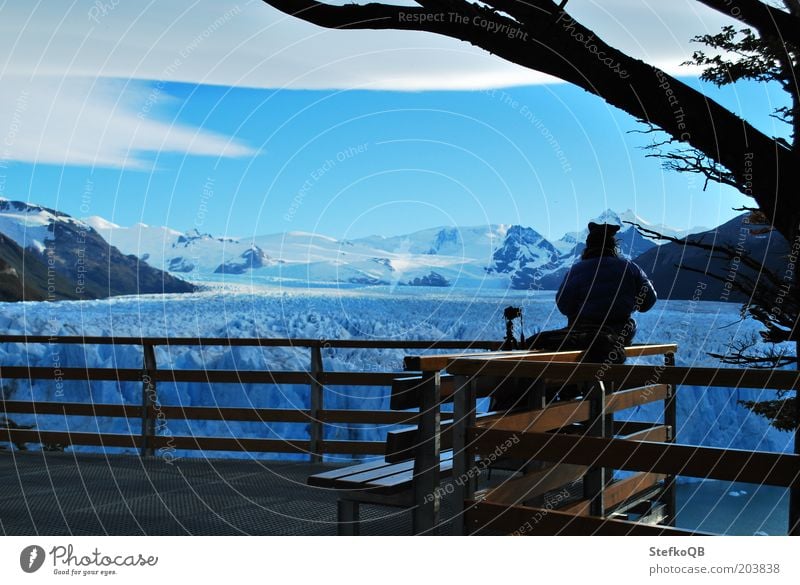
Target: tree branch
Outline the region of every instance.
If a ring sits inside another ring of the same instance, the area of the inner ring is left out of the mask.
[[[674,138],[700,151],[730,171],[739,190],[753,197],[775,227],[790,240],[796,226],[791,216],[800,216],[800,201],[788,196],[800,182],[800,157],[703,94],[661,70],[631,57],[612,47],[549,0],[533,0],[526,4],[557,11],[551,17],[532,15],[522,24],[489,8],[464,0],[422,0],[423,4],[432,8],[407,8],[376,3],[333,6],[312,0],[262,0],[267,4],[307,21],[328,28],[421,30],[469,42],[518,65],[548,74],[580,87],[635,117],[657,126]],[[500,1],[488,4],[499,7],[507,4]],[[515,17],[523,19],[522,11],[515,11]],[[788,194],[777,202],[778,193]]]
[[[485,0],[484,3],[493,7],[498,10],[508,14],[520,22],[528,22],[529,18],[536,17],[553,17],[558,10],[558,8],[554,2],[547,0]]]
[[[706,0],[696,0],[699,2],[721,13],[736,19],[757,30],[762,37],[776,38],[783,42],[789,42],[800,48],[800,27],[796,18],[791,14],[757,0]]]
[[[433,32],[439,32],[434,27],[424,28],[425,22],[420,22],[423,15],[430,14],[429,10],[422,8],[392,6],[379,3],[370,3],[365,5],[349,4],[342,6],[334,6],[313,0],[263,0],[268,4],[285,13],[321,27],[336,29],[389,29],[426,30]],[[408,15],[408,20],[400,15]]]

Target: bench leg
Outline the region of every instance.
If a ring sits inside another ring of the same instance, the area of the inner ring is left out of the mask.
[[[359,513],[359,503],[351,500],[340,499],[337,503],[337,534],[340,536],[358,536],[360,524]]]
[[[413,480],[413,490],[414,504],[412,520],[413,535],[425,534],[430,535],[436,534],[439,522],[440,496],[440,399],[441,395],[440,372],[424,372],[420,404],[419,443],[415,449],[415,456]]]
[[[455,506],[456,514],[452,522],[454,535],[467,535],[464,517],[466,510],[465,502],[474,498],[476,471],[474,467],[475,459],[467,443],[467,431],[475,422],[475,405],[476,383],[474,378],[470,379],[464,376],[460,376],[455,379],[454,414],[452,430],[453,442],[453,478]]]

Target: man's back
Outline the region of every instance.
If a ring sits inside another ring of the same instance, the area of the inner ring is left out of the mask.
[[[652,284],[639,266],[632,262],[615,256],[601,256],[578,261],[571,267],[558,292],[556,299],[559,310],[568,317],[570,324],[578,321],[620,323],[625,322],[634,311],[648,311],[656,301],[656,294]]]

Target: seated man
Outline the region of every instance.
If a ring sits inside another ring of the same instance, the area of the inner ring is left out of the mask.
[[[647,312],[656,302],[656,293],[650,280],[638,265],[619,256],[615,235],[620,228],[615,225],[593,223],[589,224],[589,232],[581,259],[572,266],[563,281],[556,296],[556,302],[559,309],[568,319],[568,331],[601,334],[606,339],[616,337],[615,347],[623,347],[630,344],[636,331],[636,324],[632,317],[633,312]],[[594,352],[594,358],[587,361],[596,361],[604,352]],[[624,352],[619,359],[612,361],[624,361]]]
[[[590,223],[586,244],[581,259],[570,268],[559,289],[556,298],[558,309],[569,318],[567,328],[540,332],[530,340],[529,349],[549,351],[585,350],[584,361],[599,363],[623,363],[625,359],[624,347],[630,344],[636,331],[636,324],[631,316],[635,311],[646,312],[656,303],[656,293],[651,282],[638,265],[619,256],[615,235],[621,227],[615,225]],[[490,410],[498,411],[526,407],[532,392],[531,380],[515,379],[502,383],[491,397]],[[582,385],[571,384],[561,387],[544,389],[548,402],[557,394],[559,400],[569,400],[581,394]]]

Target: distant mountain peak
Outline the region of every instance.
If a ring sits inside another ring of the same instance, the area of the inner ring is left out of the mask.
[[[506,232],[504,241],[493,255],[491,264],[487,268],[488,273],[505,274],[518,279],[520,274],[541,270],[550,270],[554,269],[559,255],[558,250],[540,234],[532,228],[519,225],[511,225]]]
[[[615,211],[609,208],[604,211],[597,217],[592,220],[594,222],[599,224],[603,224],[624,225],[621,216]]]
[[[26,266],[24,287],[29,290],[19,298],[78,299],[92,299],[125,294],[176,292],[188,292],[194,290],[194,286],[147,264],[139,258],[123,253],[99,233],[95,226],[103,227],[108,232],[115,233],[118,226],[95,216],[86,222],[72,217],[65,213],[37,205],[3,199],[0,203],[0,232],[8,242],[14,242],[22,252],[9,245],[4,246],[3,258],[13,270],[18,259],[24,261]]]
[[[445,249],[449,250],[463,245],[460,229],[455,227],[444,227],[437,233],[434,241],[428,253],[433,255],[441,253]]]
[[[119,228],[120,226],[100,216],[89,216],[84,221],[90,226],[97,230],[105,229],[108,230]]]

